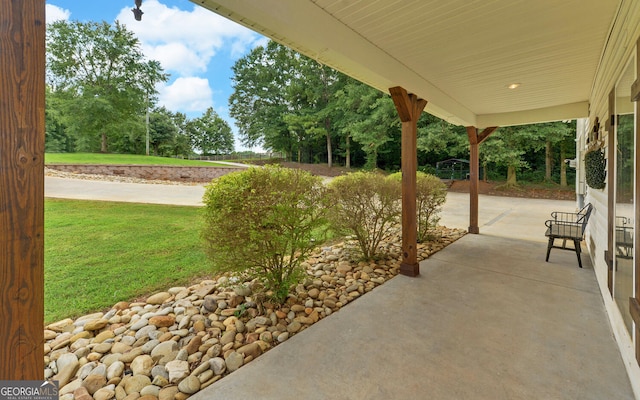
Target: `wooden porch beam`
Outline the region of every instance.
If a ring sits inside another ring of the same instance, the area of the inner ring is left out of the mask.
[[[489,137],[498,127],[490,127],[486,128],[479,134],[477,127],[469,126],[466,128],[470,146],[470,161],[469,159],[470,171],[469,177],[470,183],[470,220],[468,232],[474,234],[479,234],[478,217],[479,177],[479,145]]]
[[[427,102],[413,94],[409,94],[403,87],[394,87],[389,89],[400,119],[402,123],[401,154],[402,186],[402,261],[400,269],[400,274],[414,277],[419,275],[419,265],[417,261],[417,225],[416,192],[417,150],[417,122]]]
[[[45,52],[45,0],[24,1],[0,0],[0,226],[0,332],[0,380],[42,380],[44,368],[44,169]]]

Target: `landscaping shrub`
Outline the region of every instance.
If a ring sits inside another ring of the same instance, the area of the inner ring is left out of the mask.
[[[436,173],[436,169],[434,166],[430,165],[425,165],[423,166],[418,166],[418,171],[423,173],[435,175]]]
[[[260,280],[274,300],[282,302],[287,298],[289,288],[300,278],[299,263],[323,240],[322,228],[326,227],[326,191],[320,179],[303,170],[289,169],[269,165],[262,168],[250,168],[244,171],[222,176],[208,185],[204,196],[205,210],[205,224],[203,235],[209,257],[218,271],[243,271]]]
[[[401,197],[401,185],[395,180],[387,178],[375,172],[356,172],[334,178],[329,184],[329,193],[332,209],[329,215],[332,227],[336,232],[349,235],[354,235],[365,259],[371,259],[377,255],[378,247],[381,242],[392,235],[394,227],[398,224],[401,213],[401,205],[398,201]]]
[[[446,185],[436,176],[418,171],[416,177],[416,200],[417,222],[417,236],[418,242],[423,242],[432,238],[432,233],[440,219],[439,214],[446,200],[447,190]],[[402,172],[397,172],[388,177],[402,183]]]

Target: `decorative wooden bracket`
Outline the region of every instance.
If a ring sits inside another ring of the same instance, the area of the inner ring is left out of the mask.
[[[480,144],[486,140],[494,131],[498,129],[498,127],[486,127],[480,134],[478,129],[474,127],[467,127],[467,131],[469,138],[470,144]]]
[[[417,122],[417,120],[426,106],[427,100],[419,99],[416,95],[407,93],[405,89],[401,87],[391,87],[389,91],[396,107],[401,122],[410,122],[414,120]]]

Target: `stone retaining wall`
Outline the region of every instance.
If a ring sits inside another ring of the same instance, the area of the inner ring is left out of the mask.
[[[132,177],[144,179],[195,182],[208,182],[213,179],[229,173],[241,170],[241,168],[225,167],[189,166],[170,166],[148,165],[92,165],[70,164],[47,164],[47,168],[64,172],[82,174],[107,175]]]

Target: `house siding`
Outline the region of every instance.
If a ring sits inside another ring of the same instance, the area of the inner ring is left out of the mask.
[[[590,98],[590,112],[588,121],[577,125],[583,129],[578,131],[577,149],[580,156],[580,167],[584,169],[584,153],[590,147],[584,143],[592,130],[597,117],[600,124],[600,142],[594,145],[599,146],[607,153],[608,135],[614,133],[607,131],[609,119],[609,93],[615,86],[628,62],[636,52],[636,43],[640,37],[640,1],[622,1],[616,20],[612,24],[611,32],[608,43],[601,56],[601,62],[595,77]],[[614,335],[618,343],[620,351],[636,396],[640,399],[640,368],[636,358],[633,340],[626,328],[621,314],[608,289],[608,271],[604,255],[607,248],[608,189],[610,184],[614,184],[615,177],[607,177],[607,186],[603,191],[587,187],[584,200],[595,207],[586,232],[586,242]],[[580,182],[576,182],[578,195]],[[636,125],[636,142],[638,137],[638,129]],[[607,163],[616,162],[608,159]],[[638,166],[634,168],[636,175]],[[638,214],[634,217],[638,221]]]

